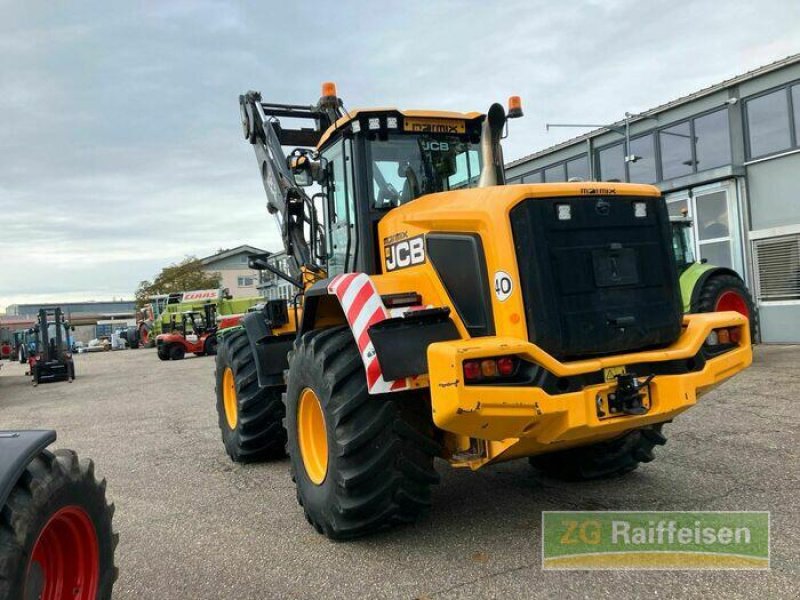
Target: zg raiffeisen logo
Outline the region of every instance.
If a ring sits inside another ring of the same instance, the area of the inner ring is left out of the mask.
[[[769,569],[769,512],[623,512],[578,511],[544,511],[542,519],[542,569],[576,570],[617,569]]]

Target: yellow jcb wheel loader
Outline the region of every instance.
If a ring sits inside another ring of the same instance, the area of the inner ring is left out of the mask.
[[[697,402],[701,395],[748,366],[752,359],[747,319],[734,311],[683,316],[666,207],[657,188],[645,185],[592,182],[505,186],[500,140],[509,118],[523,114],[518,98],[512,98],[509,114],[497,103],[485,114],[383,108],[347,110],[330,83],[315,106],[266,103],[256,91],[239,96],[243,131],[255,151],[271,213],[277,215],[290,265],[281,271],[265,255],[253,257],[251,266],[268,270],[297,287],[293,302],[272,301],[221,332],[217,363],[217,405],[224,444],[233,461],[249,461],[282,454],[285,443],[305,518],[320,532],[337,539],[356,537],[396,523],[412,521],[427,509],[438,477],[433,459],[440,456],[453,466],[476,470],[488,464],[525,457],[546,474],[575,479],[620,475],[653,458],[652,448],[665,442],[661,426]]]

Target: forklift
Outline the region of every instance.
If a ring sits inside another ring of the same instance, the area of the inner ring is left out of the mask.
[[[60,381],[67,381],[72,382],[75,378],[75,372],[69,335],[70,327],[60,308],[55,308],[52,315],[52,320],[48,319],[49,315],[45,309],[40,309],[36,325],[28,331],[32,341],[28,357],[29,370],[34,387],[43,382]]]
[[[177,315],[171,315],[168,333],[162,333],[156,337],[157,354],[160,360],[182,360],[186,353],[192,353],[198,356],[215,356],[217,351],[217,325],[216,321],[217,305],[212,303],[208,303],[203,306],[202,311],[198,310],[185,311]],[[178,315],[181,320],[180,324],[176,323]]]

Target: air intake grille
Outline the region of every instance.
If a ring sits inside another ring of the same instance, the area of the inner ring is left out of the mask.
[[[753,241],[753,250],[757,279],[757,295],[759,300],[764,302],[775,301],[800,300],[800,234],[757,240]]]

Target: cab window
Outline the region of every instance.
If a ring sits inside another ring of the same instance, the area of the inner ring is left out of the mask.
[[[355,207],[353,188],[352,159],[351,144],[349,140],[341,140],[322,153],[327,163],[328,177],[325,193],[328,199],[326,220],[328,233],[328,272],[329,276],[351,270],[354,264],[354,255],[356,246]]]

